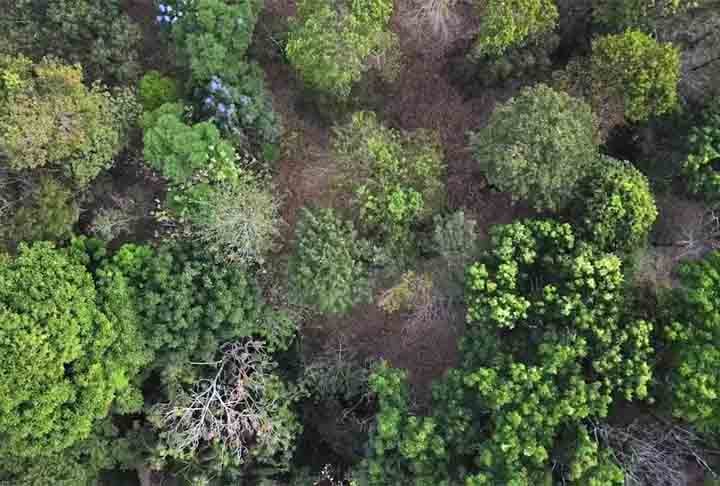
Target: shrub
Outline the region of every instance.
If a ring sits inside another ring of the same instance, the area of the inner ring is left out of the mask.
[[[457,273],[463,273],[470,261],[477,256],[479,248],[478,236],[476,232],[476,220],[466,218],[464,211],[458,211],[444,217],[438,215],[434,219],[433,246],[435,251],[445,259],[450,269]]]
[[[57,249],[47,243],[37,243],[32,246],[21,244],[16,257],[0,256],[0,317],[3,323],[0,342],[0,366],[4,371],[0,376],[0,437],[0,458],[40,458],[58,453],[89,436],[95,421],[107,415],[114,400],[126,411],[139,409],[138,391],[130,384],[139,370],[147,361],[128,294],[128,287],[121,275],[107,275],[95,281],[84,265],[88,259],[81,243],[69,251]]]
[[[332,209],[309,210],[303,209],[296,230],[297,245],[289,265],[290,290],[296,300],[323,313],[345,313],[353,306],[363,301],[369,301],[370,291],[368,276],[368,267],[369,251],[367,243],[359,238],[351,222],[339,220]]]
[[[587,180],[578,204],[581,208],[583,235],[604,251],[614,251],[627,254],[643,245],[658,215],[653,195],[646,177],[629,163],[615,160],[605,156],[600,162],[594,175]]]
[[[553,30],[558,20],[559,14],[554,0],[490,0],[481,2],[482,22],[479,36],[475,42],[473,56],[480,57],[485,55],[500,56],[509,48],[522,46],[537,39],[541,35]]]
[[[165,104],[156,110],[145,115],[143,119],[144,135],[144,157],[151,166],[175,183],[187,182],[199,171],[214,171],[213,165],[228,165],[228,161],[234,160],[235,152],[232,146],[221,138],[219,130],[210,121],[189,125],[183,121],[183,107],[179,104]]]
[[[89,80],[101,80],[111,85],[127,85],[135,82],[140,73],[139,52],[141,41],[141,31],[123,11],[121,0],[60,0],[48,2],[43,0],[18,0],[3,3],[3,14],[0,24],[10,40],[6,54],[22,53],[34,58],[51,55],[62,59],[71,64],[81,64]]]
[[[717,370],[720,365],[720,350],[717,346],[720,334],[720,252],[711,253],[703,260],[685,264],[680,269],[682,287],[674,291],[673,299],[670,303],[672,321],[665,327],[666,335],[672,346],[677,364],[670,370],[670,379],[673,395],[672,405],[674,415],[694,425],[699,431],[709,434],[717,434],[720,430],[720,379]]]
[[[396,40],[389,30],[389,20],[393,10],[393,2],[388,0],[362,0],[349,2],[344,0],[339,5],[332,5],[320,0],[302,0],[298,5],[297,16],[291,25],[286,52],[289,61],[308,85],[313,88],[341,98],[348,96],[353,85],[361,78],[362,74],[368,67],[368,62],[371,55],[382,55],[392,47]]]
[[[663,115],[677,106],[677,87],[680,74],[680,62],[678,50],[670,44],[662,44],[644,33],[637,31],[627,31],[622,34],[605,36],[594,41],[592,49],[591,70],[594,96],[615,97],[622,100],[626,119],[634,122],[646,120],[651,116]]]
[[[141,327],[149,345],[155,353],[154,369],[161,370],[165,385],[186,378],[180,375],[187,371],[186,363],[211,360],[221,343],[248,337],[262,338],[269,351],[286,349],[294,337],[295,326],[285,314],[271,309],[264,303],[257,283],[240,268],[216,263],[208,254],[196,246],[184,243],[171,243],[154,250],[146,246],[124,245],[103,268],[106,274],[118,272],[126,276],[132,286]]]
[[[403,239],[410,226],[430,216],[444,201],[444,186],[442,179],[444,168],[441,149],[436,139],[429,132],[402,133],[383,126],[372,112],[359,112],[354,114],[350,122],[335,131],[334,150],[339,159],[343,176],[353,193],[352,205],[365,231],[377,232],[391,239]]]
[[[720,161],[720,97],[712,102],[708,108],[703,112],[699,126],[692,128],[689,140],[690,152],[683,166],[683,171],[689,182],[689,187],[692,192],[702,195],[708,199],[714,200],[720,197],[720,176],[715,169]]]
[[[142,77],[139,84],[139,100],[145,112],[154,111],[164,104],[177,102],[180,97],[179,89],[176,82],[171,78],[163,76],[157,71],[151,70]]]
[[[267,253],[274,248],[276,241],[280,234],[280,204],[270,189],[260,186],[264,182],[248,173],[244,173],[237,183],[222,186],[210,193],[205,211],[193,220],[195,233],[209,250],[217,254],[226,261],[245,265],[262,264]]]
[[[96,85],[88,89],[83,83],[82,69],[78,66],[70,66],[51,59],[45,59],[36,65],[22,58],[0,58],[0,75],[11,89],[3,103],[0,115],[0,150],[8,157],[10,167],[15,170],[51,166],[59,166],[80,185],[85,185],[102,170],[110,167],[113,158],[123,146],[127,129],[132,123],[135,112],[134,101],[127,92],[118,92],[116,97]]]
[[[593,16],[595,21],[610,27],[617,31],[639,28],[650,32],[658,21],[696,6],[703,2],[695,0],[688,1],[684,0],[594,0]]]
[[[528,199],[537,210],[546,209],[557,210],[566,206],[573,195],[578,182],[586,176],[597,156],[596,123],[590,107],[583,102],[541,84],[524,90],[517,96],[495,109],[487,126],[472,135],[471,142],[475,157],[485,172],[490,183],[504,191],[509,191],[515,199]]]
[[[223,0],[197,0],[187,3],[176,3],[175,9],[183,13],[176,21],[170,24],[171,35],[179,49],[182,61],[188,66],[194,84],[201,85],[211,80],[214,75],[221,75],[231,83],[239,82],[243,73],[245,54],[250,44],[261,5],[258,0],[244,0],[237,2],[227,2]],[[168,14],[161,11],[158,20],[162,21]]]

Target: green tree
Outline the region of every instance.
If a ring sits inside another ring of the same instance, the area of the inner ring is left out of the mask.
[[[582,235],[605,251],[628,253],[638,248],[644,244],[658,214],[653,195],[646,177],[628,162],[619,161],[608,157],[603,157],[591,177],[586,180],[580,192],[578,203],[582,225]]]
[[[289,279],[291,293],[299,302],[313,307],[323,313],[346,313],[353,305],[370,300],[370,290],[368,271],[369,249],[367,243],[359,238],[351,222],[339,219],[332,209],[307,210],[303,209],[296,230],[296,248],[289,265]]]
[[[341,98],[349,95],[352,87],[361,77],[363,72],[368,69],[369,56],[385,54],[396,41],[389,29],[389,21],[393,11],[393,2],[389,0],[369,0],[341,1],[336,6],[321,0],[301,0],[298,5],[297,16],[291,26],[286,51],[288,59],[309,86]]]
[[[650,32],[658,21],[671,16],[706,3],[706,0],[594,0],[593,16],[595,21],[619,31],[638,28]]]
[[[588,104],[541,84],[532,88],[526,88],[518,95],[495,109],[486,127],[472,135],[471,145],[476,159],[480,164],[491,184],[504,191],[509,191],[515,199],[528,199],[538,210],[545,209],[558,210],[566,206],[574,194],[578,182],[586,176],[597,157],[597,138],[595,118]]]
[[[495,56],[501,56],[508,48],[520,47],[530,42],[537,40],[539,36],[553,30],[557,23],[559,15],[555,0],[488,0],[479,2],[482,17],[479,37],[476,40],[473,55],[477,57],[486,55]]]
[[[443,204],[445,195],[442,177],[445,169],[440,145],[431,133],[420,130],[412,133],[403,133],[382,125],[373,112],[356,112],[349,123],[336,129],[333,147],[341,165],[343,183],[349,185],[354,197],[351,203],[365,231],[370,233],[377,232],[391,239],[403,239],[412,225],[428,217]]]
[[[617,98],[622,102],[626,119],[634,122],[646,120],[650,117],[664,114],[674,109],[678,103],[677,89],[680,73],[680,64],[679,51],[670,44],[662,44],[643,32],[630,30],[620,34],[601,37],[593,42],[591,62],[592,89],[594,96]]]
[[[689,139],[689,154],[683,166],[683,172],[688,179],[689,188],[692,192],[702,195],[707,199],[714,200],[720,197],[720,175],[716,169],[717,165],[720,160],[720,97],[712,102],[702,113],[699,125],[692,128]]]
[[[0,368],[4,370],[0,378],[0,457],[9,464],[17,460],[36,459],[57,454],[90,436],[95,422],[106,416],[114,402],[121,411],[137,410],[141,404],[138,390],[133,387],[133,379],[148,360],[129,298],[127,283],[121,275],[106,275],[95,279],[86,267],[90,260],[82,240],[68,250],[56,249],[50,243],[20,244],[17,256],[3,255],[0,259],[0,319],[3,323],[0,333]]]
[[[111,85],[126,85],[134,82],[140,74],[139,53],[142,38],[140,28],[125,14],[120,0],[57,0],[48,2],[44,0],[2,0],[0,4],[3,15],[0,19],[0,27],[5,35],[5,43],[0,42],[0,54],[23,54],[35,58],[53,55],[69,63],[82,65],[88,78],[93,81],[100,80]]]
[[[274,310],[265,303],[258,285],[250,275],[240,268],[217,263],[212,256],[195,245],[181,242],[165,244],[156,250],[149,247],[130,244],[124,245],[102,268],[104,274],[120,273],[126,277],[131,286],[141,328],[149,347],[155,352],[153,368],[160,370],[166,384],[193,378],[182,375],[188,371],[187,363],[211,360],[220,344],[236,339],[253,337],[261,338],[270,351],[286,349],[294,337],[295,325],[284,312]]]
[[[715,251],[699,261],[685,264],[680,268],[682,287],[674,291],[673,299],[669,302],[672,320],[665,330],[675,356],[675,363],[670,374],[673,395],[672,406],[675,415],[691,423],[700,431],[711,434],[720,433],[720,377],[717,372],[720,366],[720,350],[717,345],[720,338],[720,267],[720,252]]]
[[[175,103],[163,105],[155,111],[145,114],[143,118],[144,138],[144,157],[149,164],[175,183],[187,182],[200,171],[213,172],[221,166],[232,165],[235,155],[232,145],[223,140],[219,131],[212,122],[203,122],[192,125],[187,124],[183,119],[184,109],[182,105]]]
[[[219,75],[231,82],[238,82],[245,67],[245,54],[250,44],[261,5],[259,0],[244,0],[236,2],[228,2],[224,0],[197,0],[175,8],[184,8],[183,15],[172,25],[171,33],[181,55],[181,59],[189,68],[191,77],[195,84],[204,84],[214,76]]]
[[[146,73],[141,79],[139,83],[139,100],[145,112],[153,111],[159,108],[164,104],[177,102],[180,97],[179,89],[175,80],[168,77],[162,76],[160,72],[152,70]]]
[[[87,184],[102,170],[111,166],[114,157],[124,145],[126,131],[137,115],[137,108],[130,93],[121,91],[112,94],[97,85],[87,88],[83,83],[82,67],[66,65],[52,59],[45,59],[36,64],[23,57],[0,57],[0,150],[9,160],[9,166],[15,170],[52,166],[57,166],[81,185]]]

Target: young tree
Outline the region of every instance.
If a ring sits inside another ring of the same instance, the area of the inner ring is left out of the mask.
[[[604,98],[610,97],[621,100],[626,118],[633,122],[646,120],[652,116],[661,115],[675,109],[678,100],[677,91],[680,69],[679,51],[670,44],[661,44],[643,32],[630,30],[621,34],[605,36],[594,41],[592,47],[591,70],[593,96]]]
[[[343,176],[343,182],[348,184],[353,194],[352,205],[365,232],[378,233],[391,240],[406,239],[408,230],[412,225],[430,216],[444,201],[444,187],[442,176],[445,168],[441,148],[432,134],[424,131],[404,133],[386,127],[380,123],[373,112],[356,112],[349,123],[336,129],[333,148],[339,159]]]
[[[389,20],[393,10],[393,2],[389,0],[363,0],[351,2],[344,0],[335,5],[330,4],[322,0],[303,0],[299,2],[297,16],[291,26],[286,51],[288,59],[309,86],[341,98],[348,96],[353,85],[361,78],[362,74],[368,67],[368,60],[371,55],[380,55],[389,50],[396,41],[389,29]]]
[[[97,420],[106,416],[114,403],[122,411],[137,410],[141,404],[132,382],[148,357],[137,326],[126,280],[120,275],[92,276],[85,266],[90,260],[81,241],[68,250],[54,248],[50,243],[20,244],[17,256],[0,255],[0,319],[3,323],[0,333],[0,411],[0,457],[9,462],[19,459],[39,459],[59,453],[89,437]]]
[[[323,313],[345,313],[354,305],[370,299],[370,289],[368,273],[369,248],[366,241],[359,239],[352,223],[338,218],[332,209],[309,210],[303,209],[296,231],[296,248],[289,265],[289,277],[290,289],[296,300]]]
[[[0,152],[8,158],[10,167],[15,170],[57,166],[80,185],[86,185],[102,170],[111,166],[113,159],[125,143],[126,129],[136,120],[138,109],[130,92],[116,92],[112,94],[97,85],[87,88],[83,83],[82,67],[67,65],[52,59],[45,59],[34,65],[29,59],[21,57],[0,57]]]
[[[517,96],[495,109],[487,126],[472,135],[471,146],[476,159],[480,164],[491,184],[504,191],[509,191],[515,199],[529,199],[538,210],[545,209],[557,210],[565,207],[573,196],[578,182],[586,176],[597,157],[597,143],[596,122],[590,107],[583,102],[541,84],[532,88],[526,88]]]
[[[627,254],[638,248],[645,242],[658,214],[653,195],[646,177],[628,162],[619,161],[608,157],[603,157],[591,177],[586,180],[582,187],[577,205],[582,223],[582,235],[595,244],[604,251],[618,252]]]
[[[479,36],[475,42],[473,55],[477,57],[488,55],[497,57],[502,55],[509,48],[522,46],[537,39],[541,35],[553,30],[558,20],[559,14],[554,0],[488,0],[478,2],[482,17],[482,22]]]

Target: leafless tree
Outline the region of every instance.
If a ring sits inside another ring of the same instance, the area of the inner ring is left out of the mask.
[[[720,248],[720,214],[716,207],[710,207],[703,211],[692,215],[679,226],[681,238],[675,242],[675,246],[681,247],[683,251],[678,255],[678,259],[685,258],[699,258],[709,251]]]
[[[594,427],[595,438],[608,447],[615,460],[625,472],[626,486],[686,486],[688,482],[687,469],[689,462],[693,462],[715,477],[715,474],[706,461],[701,439],[691,431],[675,425],[665,426],[661,423],[649,424],[635,422],[623,428],[618,428],[605,424],[599,424]]]
[[[170,402],[156,406],[154,413],[161,428],[173,447],[185,451],[196,452],[203,442],[219,442],[227,452],[241,459],[247,452],[251,441],[261,442],[273,432],[274,426],[271,415],[274,406],[268,400],[264,392],[272,373],[273,365],[264,350],[261,342],[250,341],[245,343],[228,343],[221,348],[222,358],[217,362],[193,364],[216,368],[211,377],[200,379],[191,391],[179,390],[175,399]]]

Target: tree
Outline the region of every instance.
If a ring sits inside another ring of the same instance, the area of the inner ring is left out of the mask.
[[[531,88],[526,88],[517,96],[495,109],[487,126],[472,135],[471,146],[476,159],[485,172],[491,184],[504,191],[509,191],[515,199],[529,199],[536,209],[560,210],[569,203],[579,181],[586,176],[597,157],[597,136],[595,119],[589,106],[583,102],[541,84]]]
[[[68,250],[54,248],[51,244],[42,242],[29,246],[21,244],[16,257],[0,256],[0,320],[3,324],[0,334],[0,366],[4,371],[0,377],[0,456],[9,461],[38,459],[56,454],[89,437],[96,421],[106,416],[114,403],[122,411],[137,410],[141,404],[138,390],[133,387],[133,379],[148,359],[128,295],[127,283],[121,275],[98,276],[96,281],[84,266],[90,261],[82,239]]]
[[[79,185],[85,185],[102,170],[111,166],[113,158],[124,145],[126,132],[137,116],[137,107],[131,94],[127,91],[119,91],[112,94],[97,85],[87,88],[83,83],[83,73],[80,65],[71,66],[52,59],[44,59],[35,65],[28,59],[21,56],[16,58],[0,57],[0,107],[0,150],[9,160],[9,166],[15,170],[52,166],[60,167],[68,177],[72,177]]]
[[[405,133],[386,127],[380,123],[373,112],[356,112],[349,123],[336,129],[333,148],[339,159],[343,176],[343,182],[348,184],[354,196],[351,203],[365,232],[379,234],[391,240],[401,240],[406,238],[409,227],[428,217],[444,203],[444,187],[442,176],[445,169],[440,146],[432,134],[424,131]]]
[[[670,379],[673,395],[672,403],[674,415],[692,424],[701,432],[715,434],[720,431],[720,378],[717,373],[720,362],[720,351],[717,346],[720,334],[720,252],[709,253],[703,260],[684,264],[680,269],[682,287],[674,291],[669,307],[671,319],[665,330],[677,363],[670,372]]]
[[[223,140],[219,131],[212,122],[203,122],[188,126],[183,119],[184,109],[182,105],[175,103],[163,105],[155,111],[145,114],[143,118],[144,137],[144,158],[151,166],[175,183],[188,182],[195,174],[203,171],[212,172],[216,166],[232,165],[235,155],[232,145]]]
[[[338,218],[332,209],[307,210],[303,209],[296,230],[296,248],[289,265],[289,280],[291,293],[299,302],[312,307],[323,313],[346,313],[353,305],[370,300],[370,290],[368,271],[369,247],[364,240],[359,239],[352,223]]]
[[[396,40],[389,30],[389,21],[393,11],[393,2],[388,0],[376,0],[344,1],[335,6],[321,0],[302,0],[298,5],[297,15],[291,26],[286,51],[288,59],[306,83],[311,87],[341,98],[348,97],[352,87],[360,78],[368,66],[368,60],[371,55],[382,55],[392,47]]]
[[[262,339],[269,351],[285,350],[295,336],[295,324],[284,312],[276,311],[265,303],[258,285],[243,269],[218,263],[197,245],[179,242],[166,244],[155,250],[150,247],[126,244],[102,266],[104,274],[120,273],[126,277],[131,286],[141,329],[149,346],[155,354],[152,368],[161,371],[164,384],[169,385],[189,379],[194,380],[194,376],[184,376],[190,370],[186,363],[210,361],[222,343],[237,339],[254,337]]]
[[[478,3],[481,7],[482,20],[480,34],[475,43],[473,55],[479,57],[487,55],[496,57],[500,56],[509,48],[522,46],[537,39],[540,35],[551,31],[555,28],[559,15],[557,7],[554,0],[490,0]]]
[[[624,253],[628,253],[638,248],[645,242],[658,214],[653,195],[646,177],[628,162],[620,161],[604,156],[599,163],[595,172],[583,185],[578,202],[578,206],[582,221],[582,235],[602,250]]]
[[[133,83],[140,74],[139,51],[142,38],[140,28],[125,14],[120,0],[60,0],[49,2],[42,0],[2,0],[0,6],[4,14],[0,20],[0,26],[5,35],[6,49],[0,41],[0,54],[23,54],[33,58],[40,58],[44,56],[55,56],[69,63],[82,65],[88,78],[93,81],[99,80],[114,86]]]
[[[683,166],[683,172],[688,179],[690,191],[701,195],[710,200],[714,200],[720,197],[720,175],[716,170],[716,166],[720,159],[720,96],[703,111],[699,125],[692,128],[689,139],[689,154]]]
[[[642,32],[629,30],[621,34],[606,36],[593,41],[591,64],[591,71],[593,96],[617,98],[621,100],[626,118],[634,122],[646,120],[651,116],[661,115],[675,109],[678,100],[677,91],[680,69],[679,51],[670,44],[662,44]]]
[[[222,76],[229,81],[236,82],[240,79],[244,64],[245,54],[250,44],[261,5],[258,0],[245,0],[238,2],[227,2],[223,0],[195,0],[197,1],[178,3],[172,13],[160,11],[158,19],[162,25],[169,25],[172,37],[179,49],[182,61],[188,66],[193,82],[197,85],[209,82],[213,76]]]
[[[641,29],[647,31],[652,31],[658,21],[685,11],[706,2],[705,0],[594,0],[593,16],[595,21],[610,27],[619,32],[629,29]]]
[[[159,108],[164,104],[177,102],[180,97],[179,89],[175,80],[161,75],[161,73],[155,70],[150,70],[141,79],[139,83],[139,100],[145,112],[153,111]]]
[[[263,181],[249,173],[244,172],[237,183],[222,186],[210,194],[205,210],[201,212],[202,216],[195,216],[194,221],[194,231],[200,240],[212,251],[228,262],[247,265],[262,264],[267,253],[274,248],[276,239],[280,236],[280,203],[270,190],[262,186]]]

